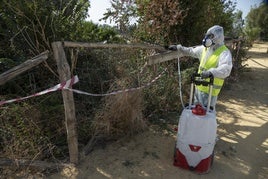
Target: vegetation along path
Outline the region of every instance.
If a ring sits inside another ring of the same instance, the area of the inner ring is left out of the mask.
[[[203,175],[198,175],[189,171],[180,169],[173,166],[173,151],[175,142],[176,134],[173,130],[175,123],[169,124],[169,121],[178,119],[178,113],[161,120],[165,124],[165,128],[150,126],[148,130],[130,139],[124,139],[114,143],[102,149],[96,149],[87,156],[81,158],[81,164],[76,168],[65,168],[61,173],[51,176],[51,178],[59,178],[63,177],[78,178],[131,178],[135,179],[139,178],[170,179],[176,178],[193,179],[199,178],[210,179],[254,179],[268,178],[268,77],[268,43],[256,43],[249,51],[248,55],[251,57],[246,63],[248,67],[238,81],[229,85],[225,89],[221,94],[217,106],[218,133],[219,139],[215,148],[215,159],[210,173]]]

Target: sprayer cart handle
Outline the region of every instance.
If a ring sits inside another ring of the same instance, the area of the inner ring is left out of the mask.
[[[189,103],[189,107],[191,108],[193,101],[193,96],[195,89],[194,85],[199,85],[208,86],[209,88],[209,90],[208,105],[209,107],[211,103],[212,93],[214,78],[212,74],[209,78],[209,80],[202,78],[200,74],[194,73],[193,75],[192,73],[191,80],[191,87]],[[211,108],[207,108],[207,112],[209,109]]]
[[[192,74],[191,79],[191,83],[196,84],[194,85],[199,85],[208,86],[213,85],[214,79],[213,75],[212,75],[208,78],[205,79],[201,77],[201,75],[197,73],[193,73],[195,74]],[[205,80],[208,79],[209,79],[209,81]]]

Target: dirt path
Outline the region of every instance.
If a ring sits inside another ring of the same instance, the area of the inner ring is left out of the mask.
[[[132,138],[119,141],[112,144],[103,149],[94,150],[91,154],[83,158],[81,164],[77,169],[73,168],[65,169],[60,173],[49,178],[90,178],[94,179],[103,178],[110,178],[135,179],[139,178],[170,179],[176,178],[193,179],[216,179],[260,179],[268,178],[268,52],[267,54],[268,43],[265,44],[255,44],[248,54],[253,57],[247,63],[250,68],[244,73],[239,82],[233,84],[221,94],[217,106],[217,116],[219,125],[218,130],[219,140],[216,145],[215,150],[216,150],[214,163],[212,169],[209,174],[203,175],[198,175],[194,173],[174,167],[172,159],[176,133],[171,131],[175,126],[164,124],[165,128],[158,128],[152,127],[147,131]],[[178,119],[178,115],[174,114],[173,118]],[[167,121],[173,119],[163,119]]]

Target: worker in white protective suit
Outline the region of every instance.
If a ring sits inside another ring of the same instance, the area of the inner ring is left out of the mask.
[[[213,75],[214,79],[213,89],[212,93],[211,106],[214,110],[216,104],[217,98],[222,86],[223,86],[224,79],[230,75],[232,67],[232,57],[231,53],[228,49],[224,44],[224,31],[222,27],[218,25],[216,25],[208,29],[203,40],[202,41],[202,45],[194,47],[185,47],[181,45],[173,45],[169,46],[169,50],[177,50],[179,53],[179,57],[185,56],[189,56],[200,59],[200,63],[198,71],[202,78],[207,78]],[[195,104],[200,103],[203,107],[207,107],[208,99],[209,88],[202,86],[196,86],[195,95],[195,100],[194,98]]]

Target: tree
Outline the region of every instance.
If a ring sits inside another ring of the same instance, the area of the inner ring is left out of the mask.
[[[262,40],[267,40],[268,38],[268,30],[267,26],[268,22],[268,5],[264,3],[263,3],[258,7],[256,7],[252,8],[246,17],[246,23],[245,32],[249,41],[252,41],[258,39],[256,38],[260,38]]]
[[[165,1],[157,0],[131,0],[127,1],[123,0],[113,0],[112,10],[110,8],[106,14],[105,19],[111,17],[121,24],[123,22],[127,22],[123,24],[128,25],[129,19],[135,17],[138,23],[136,33],[135,31],[136,37],[144,41],[148,41],[152,43],[156,43],[164,45],[172,43],[195,44],[200,42],[204,32],[211,26],[217,24],[222,25],[226,31],[232,30],[232,14],[235,4],[229,0],[219,0],[221,1],[207,0],[200,1],[192,0],[169,0]],[[129,7],[125,5],[130,4]],[[127,30],[126,26],[123,28]]]
[[[258,9],[257,23],[260,29],[260,39],[263,40],[268,40],[268,24],[267,26],[268,22],[268,5],[264,3],[262,3],[260,7]]]
[[[174,39],[174,42],[179,42],[185,45],[200,44],[206,30],[210,27],[216,24],[224,27],[225,33],[232,29],[232,13],[234,10],[234,5],[231,1],[227,0],[216,1],[212,0],[194,1],[196,0],[187,0],[185,1],[181,1],[182,8],[187,9],[187,16],[183,19],[183,23],[180,25],[175,27],[176,29],[172,39]]]
[[[4,46],[0,46],[0,58],[5,59],[11,59],[14,63],[9,63],[8,69],[14,64],[20,63],[46,50],[52,51],[51,43],[54,41],[69,40],[74,40],[78,37],[77,32],[82,25],[81,25],[85,20],[87,16],[87,11],[90,5],[88,0],[49,0],[51,1],[43,0],[22,0],[18,1],[14,0],[3,0],[0,4],[0,14],[1,24],[0,28],[1,42]],[[48,80],[53,80],[57,75],[56,64],[52,57],[44,62],[45,69],[39,65],[36,69],[35,81],[38,81],[40,86]],[[9,60],[4,60],[6,64]],[[7,68],[3,68],[4,71]]]
[[[7,44],[11,44],[15,49],[24,51],[24,56],[32,55],[36,55],[45,50],[51,50],[50,43],[53,41],[65,39],[70,40],[76,35],[74,35],[81,22],[85,19],[87,15],[87,11],[89,7],[89,2],[86,0],[66,0],[58,1],[36,0],[29,1],[27,0],[22,0],[18,1],[14,0],[4,0],[0,5],[0,14],[1,22],[2,30],[9,32],[5,35],[4,39],[8,40],[9,38],[10,42],[6,41]]]
[[[118,35],[118,31],[116,28],[108,26],[109,25],[99,25],[95,24],[92,22],[84,21],[83,23],[82,21],[80,28],[78,28],[75,34],[75,39],[78,41],[97,42],[104,42],[104,41],[108,43],[111,42],[121,42],[122,40],[122,38]]]
[[[168,0],[166,1],[156,0],[153,0],[149,1],[137,1],[138,7],[138,11],[140,16],[139,23],[139,31],[141,35],[142,33],[144,39],[148,38],[147,40],[151,41],[152,40],[159,44],[167,43],[171,40],[170,39],[171,34],[174,34],[174,30],[178,26],[182,25],[184,21],[183,22],[184,18],[188,15],[188,8],[183,9],[179,1]]]
[[[0,35],[1,39],[0,54],[0,59],[1,63],[0,70],[4,71],[36,55],[37,55],[46,50],[52,52],[51,43],[54,41],[69,40],[74,40],[79,37],[77,33],[87,16],[87,11],[90,5],[88,0],[49,0],[51,1],[43,0],[22,0],[18,1],[14,0],[3,0],[0,4]],[[57,76],[57,72],[55,60],[53,58],[49,58],[41,65],[28,72],[32,77],[36,83],[33,89],[34,91],[37,87],[45,85],[49,81],[53,81]],[[17,85],[24,87],[27,83],[21,80]]]
[[[108,9],[106,13],[104,13],[104,17],[101,19],[107,21],[109,18],[110,22],[113,21],[117,24],[117,28],[122,32],[120,33],[125,33],[128,31],[128,27],[131,26],[132,23],[135,18],[137,18],[137,14],[136,12],[137,8],[136,7],[135,0],[111,0],[111,5],[112,7]]]
[[[243,36],[243,31],[244,21],[242,17],[242,13],[243,15],[242,11],[239,10],[238,12],[234,13],[233,25],[233,29],[231,33],[231,34],[233,38],[237,38]]]

